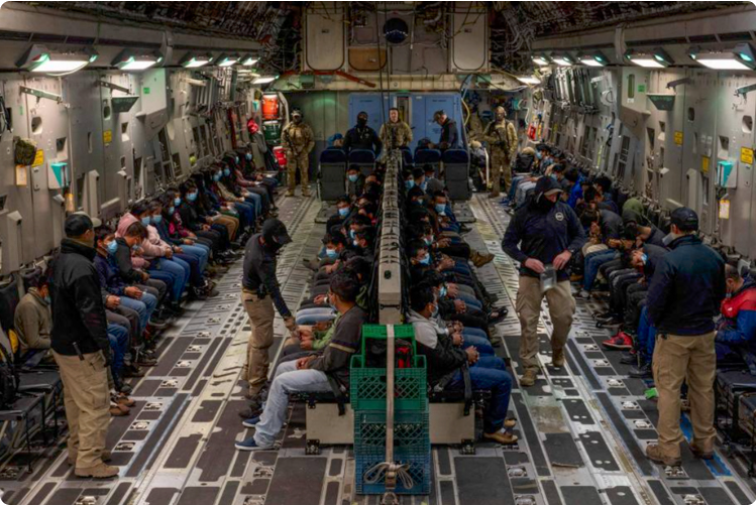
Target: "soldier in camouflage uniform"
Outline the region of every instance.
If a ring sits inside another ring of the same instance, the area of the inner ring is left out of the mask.
[[[298,167],[302,186],[302,196],[307,197],[310,195],[308,174],[309,166],[309,154],[315,146],[313,131],[310,126],[302,122],[302,113],[298,110],[294,110],[291,115],[292,122],[287,125],[282,134],[282,143],[287,159],[287,171],[288,189],[287,196],[294,196],[296,185],[296,171]]]
[[[489,143],[491,155],[491,179],[492,185],[490,198],[500,197],[500,184],[501,176],[504,176],[505,185],[504,192],[508,191],[512,181],[512,171],[511,166],[516,157],[517,149],[517,133],[514,125],[506,120],[506,109],[499,105],[495,110],[495,119],[487,127],[482,138]]]
[[[384,147],[387,152],[393,149],[408,147],[412,140],[412,131],[409,125],[405,122],[399,120],[399,111],[396,107],[389,110],[389,121],[381,127],[379,135]]]

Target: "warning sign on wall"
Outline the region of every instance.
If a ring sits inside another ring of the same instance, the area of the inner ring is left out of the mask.
[[[702,160],[701,171],[704,174],[708,174],[710,166],[710,158],[706,156],[702,156]]]
[[[681,131],[675,131],[674,136],[674,140],[675,144],[679,146],[683,144],[683,132]]]
[[[32,164],[32,167],[35,167],[40,166],[44,164],[44,150],[42,149],[37,149],[35,156],[35,158]]]
[[[729,219],[730,213],[730,201],[726,199],[722,199],[720,202],[719,211],[718,215],[720,219],[724,219],[725,220]]]
[[[749,164],[753,164],[754,156],[754,150],[750,148],[744,147],[741,148],[741,153],[740,158],[742,163]]]
[[[108,144],[112,142],[112,130],[105,130],[103,133],[103,140],[105,144]]]

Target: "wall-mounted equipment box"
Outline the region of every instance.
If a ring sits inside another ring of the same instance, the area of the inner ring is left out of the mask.
[[[71,177],[69,165],[65,162],[50,162],[47,173],[48,179],[48,190],[58,190],[68,188],[71,183]]]
[[[676,95],[672,94],[647,94],[647,96],[659,111],[672,111],[674,107],[675,99]]]
[[[732,189],[737,188],[737,166],[732,160],[719,160],[717,163],[717,185],[722,188],[728,188]]]

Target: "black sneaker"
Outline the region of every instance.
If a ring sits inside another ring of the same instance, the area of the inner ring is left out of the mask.
[[[620,361],[621,364],[630,365],[637,365],[638,361],[637,354],[632,351],[623,352]]]
[[[238,415],[244,420],[253,418],[258,417],[262,414],[262,406],[254,402],[250,406],[238,412]]]
[[[646,363],[640,366],[634,367],[629,370],[628,375],[632,378],[637,378],[644,379],[653,377],[652,367],[650,363]]]

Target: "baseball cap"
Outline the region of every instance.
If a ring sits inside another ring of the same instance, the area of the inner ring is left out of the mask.
[[[278,244],[281,245],[285,245],[292,242],[284,223],[277,219],[272,218],[265,221],[262,228],[262,233],[265,238],[270,238]]]
[[[671,212],[671,223],[678,227],[681,231],[689,232],[698,230],[699,222],[696,212],[689,208],[685,207],[681,207]]]
[[[89,230],[100,227],[102,224],[101,220],[97,218],[92,218],[87,214],[83,212],[77,212],[68,216],[65,221],[64,230],[67,237],[77,237],[81,236]]]
[[[536,195],[541,195],[541,194],[549,196],[563,191],[559,183],[554,179],[550,177],[541,177],[537,182],[534,191]]]

